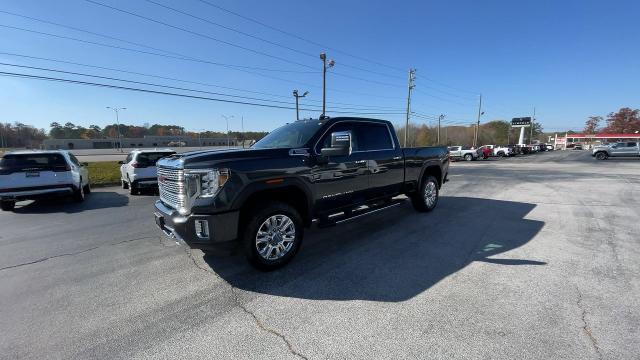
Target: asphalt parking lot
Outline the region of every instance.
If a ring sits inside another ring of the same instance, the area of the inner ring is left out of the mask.
[[[308,230],[302,250],[289,266],[271,273],[256,272],[240,256],[207,256],[166,239],[155,227],[152,209],[155,195],[129,196],[122,188],[96,188],[85,203],[35,203],[16,207],[15,213],[0,213],[0,358],[120,358],[125,359],[214,358],[267,359],[422,358],[516,359],[637,359],[640,351],[640,160],[612,160],[597,162],[584,151],[558,151],[517,158],[452,164],[450,180],[443,189],[437,210],[428,214],[415,213],[408,203],[333,228]]]

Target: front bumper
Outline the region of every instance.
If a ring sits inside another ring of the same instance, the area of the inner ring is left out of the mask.
[[[41,187],[29,189],[25,188],[15,189],[5,192],[0,193],[0,200],[6,200],[20,201],[25,200],[34,200],[65,196],[73,194],[74,188],[72,185],[61,185],[63,186],[45,187]]]
[[[233,248],[236,244],[239,216],[239,211],[234,211],[216,214],[200,214],[180,215],[178,211],[167,206],[162,201],[158,200],[155,203],[155,217],[156,225],[169,237],[186,243],[192,248],[207,250],[223,248]],[[201,238],[196,232],[196,220],[205,221],[208,227],[208,238]]]

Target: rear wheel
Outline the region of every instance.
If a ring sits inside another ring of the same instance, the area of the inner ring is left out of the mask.
[[[132,195],[137,195],[139,194],[139,190],[136,183],[135,182],[131,182],[128,177],[128,184],[129,194]]]
[[[128,183],[129,182],[125,182],[127,181],[121,179],[121,185],[122,189],[127,189],[129,188]]]
[[[501,151],[496,154],[500,157],[504,157],[505,155],[505,153]]]
[[[608,157],[608,155],[604,152],[597,152],[595,156],[597,160],[606,160]]]
[[[82,187],[82,178],[78,187],[75,191],[74,189],[73,198],[73,200],[77,202],[83,202],[85,199],[85,189],[83,185]]]
[[[274,270],[288,263],[295,255],[299,249],[303,238],[303,224],[301,216],[296,209],[285,203],[273,202],[254,210],[247,221],[242,238],[245,254],[249,262],[255,267],[264,271]]]
[[[87,194],[91,193],[91,189],[90,184],[88,181],[87,183],[84,187],[84,191],[86,195]]]
[[[433,210],[437,205],[439,198],[439,194],[438,183],[435,177],[428,174],[427,176],[421,185],[419,191],[411,196],[411,201],[413,206],[417,211],[422,212],[429,212]]]
[[[14,201],[8,201],[4,200],[0,202],[0,206],[1,210],[6,211],[13,211],[15,207],[16,202]]]

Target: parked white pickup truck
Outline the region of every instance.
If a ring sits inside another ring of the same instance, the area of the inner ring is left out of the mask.
[[[448,146],[450,158],[457,159],[463,159],[467,161],[477,160],[480,155],[478,150],[462,146]]]
[[[62,196],[71,196],[77,201],[83,201],[86,194],[90,192],[89,178],[86,163],[80,163],[74,155],[65,151],[21,151],[7,153],[0,160],[0,203],[2,211],[12,211],[17,201],[32,200]]]

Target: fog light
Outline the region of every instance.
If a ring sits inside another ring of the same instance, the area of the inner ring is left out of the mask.
[[[198,238],[205,239],[209,239],[209,232],[208,221],[206,220],[195,220],[195,231]]]

